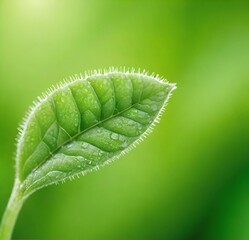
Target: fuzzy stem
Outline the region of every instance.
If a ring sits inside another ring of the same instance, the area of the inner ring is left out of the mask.
[[[14,184],[14,185],[10,198],[1,223],[0,230],[0,240],[10,240],[18,215],[21,209],[24,202],[24,198],[22,193],[20,190],[20,184],[19,180],[16,180]]]

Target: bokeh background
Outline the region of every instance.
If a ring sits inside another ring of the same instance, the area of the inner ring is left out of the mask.
[[[14,234],[15,239],[39,239],[140,240],[163,239],[172,240],[249,240],[249,38],[249,1],[205,1],[183,0],[170,1],[158,0],[90,0],[0,0],[0,206],[1,217],[11,191],[14,177],[14,166],[15,138],[17,134],[17,128],[26,110],[33,100],[50,86],[59,82],[65,77],[91,69],[113,66],[125,66],[145,69],[158,74],[177,84],[178,88],[174,93],[159,124],[148,138],[133,151],[107,167],[74,181],[41,190],[31,197],[25,204],[18,219]]]

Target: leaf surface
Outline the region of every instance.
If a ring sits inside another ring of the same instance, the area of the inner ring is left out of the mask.
[[[28,195],[40,188],[86,173],[110,162],[126,152],[142,140],[144,136],[150,132],[151,128],[158,119],[175,85],[163,81],[144,73],[126,72],[112,70],[107,73],[97,73],[79,77],[52,90],[32,107],[27,116],[22,127],[18,141],[17,156],[17,176],[20,181],[23,192]]]

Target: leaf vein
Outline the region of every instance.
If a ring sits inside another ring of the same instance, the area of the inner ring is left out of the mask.
[[[68,88],[74,101],[75,105],[79,115],[79,121],[78,134],[81,130],[81,120],[82,122],[81,118],[82,120],[82,115],[79,107],[74,94],[71,89],[70,86]]]
[[[102,105],[98,96],[95,90],[91,84],[87,79],[86,81],[95,97],[97,102],[98,102],[99,107],[100,111],[100,117],[97,117],[97,119],[100,119],[102,112],[101,114],[102,110]],[[91,111],[94,115],[95,115],[95,114]]]

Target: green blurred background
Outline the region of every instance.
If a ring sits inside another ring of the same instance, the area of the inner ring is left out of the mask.
[[[152,0],[129,0],[125,1],[109,0],[1,0],[0,5],[0,193],[0,215],[2,215],[11,191],[14,175],[14,160],[16,129],[28,107],[35,98],[53,84],[57,83],[65,77],[91,69],[113,66],[125,66],[146,69],[164,76],[171,82],[177,82],[178,89],[174,93],[159,124],[148,138],[134,150],[121,159],[103,169],[71,182],[41,190],[30,198],[22,210],[14,232],[14,238],[25,239],[68,239],[149,240],[153,239],[182,240],[249,240],[249,35],[249,1],[211,1],[178,0],[174,1]]]

